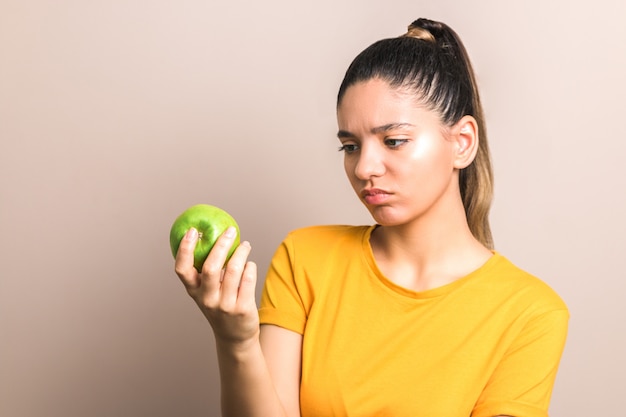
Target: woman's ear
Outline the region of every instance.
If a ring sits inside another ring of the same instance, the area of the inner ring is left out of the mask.
[[[470,165],[473,161],[478,150],[479,138],[478,125],[474,117],[467,115],[461,118],[452,128],[452,138],[455,143],[454,167],[458,169],[462,169]]]

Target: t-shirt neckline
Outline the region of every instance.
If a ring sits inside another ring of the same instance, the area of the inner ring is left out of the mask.
[[[449,293],[460,287],[477,276],[492,268],[493,265],[497,263],[501,256],[497,251],[492,250],[493,255],[485,263],[475,270],[464,276],[459,278],[452,282],[438,287],[422,291],[416,291],[396,284],[384,275],[376,263],[370,241],[371,232],[379,225],[375,224],[365,228],[362,237],[363,254],[368,265],[376,281],[381,284],[388,290],[405,297],[416,299],[425,299],[439,297]]]

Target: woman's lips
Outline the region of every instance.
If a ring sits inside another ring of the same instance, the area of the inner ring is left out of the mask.
[[[378,205],[383,203],[387,201],[391,194],[385,190],[377,189],[366,189],[361,192],[362,199],[368,204],[371,205]]]

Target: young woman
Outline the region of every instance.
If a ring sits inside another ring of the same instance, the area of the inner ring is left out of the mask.
[[[225,256],[234,239],[234,230],[224,232],[198,275],[193,266],[193,250],[198,233],[191,229],[183,240],[176,261],[176,272],[214,329],[221,377],[223,415],[230,416],[338,416],[448,417],[545,416],[567,332],[568,309],[561,299],[546,284],[510,263],[505,257],[493,250],[488,215],[492,192],[492,173],[481,106],[473,72],[464,47],[455,32],[443,23],[420,19],[412,23],[404,36],[378,41],[358,55],[348,69],[337,97],[338,136],[349,182],[375,221],[370,226],[316,226],[291,232],[276,251],[266,278],[260,309],[255,302],[256,266],[247,260],[251,244],[243,241],[224,269]]]

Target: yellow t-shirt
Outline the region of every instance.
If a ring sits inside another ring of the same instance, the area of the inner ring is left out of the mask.
[[[377,267],[369,243],[372,226],[317,226],[297,230],[290,233],[276,251],[266,278],[259,311],[261,323],[278,325],[303,335],[301,395],[302,417],[370,417],[484,417],[502,414],[519,417],[546,417],[552,389],[566,337],[569,314],[566,306],[556,293],[543,282],[518,268],[497,252],[478,270],[447,285],[426,291],[416,292],[396,285],[385,277]]]

